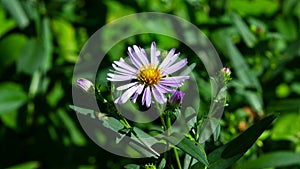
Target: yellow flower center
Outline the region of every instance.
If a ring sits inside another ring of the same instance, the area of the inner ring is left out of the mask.
[[[161,77],[161,72],[158,70],[154,68],[150,67],[148,68],[146,68],[139,71],[138,76],[138,81],[145,85],[150,86],[152,86],[156,84],[160,81]]]

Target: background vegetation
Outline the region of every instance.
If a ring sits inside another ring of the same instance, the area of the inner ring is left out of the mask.
[[[238,135],[259,119],[269,114],[280,113],[279,117],[244,156],[231,168],[300,168],[300,66],[300,0],[194,0],[180,1],[154,0],[150,1],[142,0],[125,1],[105,0],[1,0],[0,7],[0,157],[0,168],[77,168],[82,169],[105,168],[112,168],[116,169],[130,163],[148,164],[152,159],[135,160],[119,157],[102,150],[88,138],[81,128],[76,118],[75,112],[68,107],[72,102],[71,88],[73,67],[77,60],[80,50],[91,35],[103,25],[125,15],[148,11],[162,12],[177,15],[189,21],[197,26],[202,30],[215,46],[224,64],[232,68],[233,79],[229,85],[229,104],[224,113],[221,125],[221,134],[216,146],[226,143]],[[139,37],[133,39],[137,44],[150,46],[151,39]],[[123,56],[126,49],[125,45],[121,46],[118,51],[107,55],[112,58]],[[204,87],[199,89],[201,94],[205,94],[209,86],[209,82],[202,81]],[[157,43],[162,45],[168,43],[166,38],[162,37],[157,39]]]

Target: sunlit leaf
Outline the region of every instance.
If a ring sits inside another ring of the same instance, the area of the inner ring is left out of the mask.
[[[297,122],[300,121],[300,115],[297,113],[282,113],[281,115],[276,122],[272,130],[271,134],[271,138],[275,140],[288,140],[296,143],[300,140],[298,134],[299,136],[300,127],[300,123]],[[296,123],[290,123],[294,121]]]
[[[279,7],[279,3],[276,3],[276,1],[264,0],[253,0],[249,1],[245,0],[230,0],[228,4],[230,10],[237,11],[237,12],[242,15],[262,15],[267,14],[265,15],[270,15],[277,11],[277,10]]]
[[[9,167],[6,169],[35,169],[39,167],[40,166],[39,162],[35,161],[32,161],[24,163]]]
[[[0,37],[1,37],[6,33],[12,29],[16,27],[16,24],[13,19],[9,18],[6,17],[6,11],[2,8],[4,7],[0,6]]]
[[[75,63],[77,60],[78,52],[77,48],[76,33],[74,27],[69,22],[59,19],[61,20],[52,20],[52,26],[54,34],[59,46],[59,53],[62,58],[67,61]]]

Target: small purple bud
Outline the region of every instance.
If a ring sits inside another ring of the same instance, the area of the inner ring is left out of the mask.
[[[229,67],[224,67],[223,69],[224,73],[229,74],[231,74],[231,71]]]
[[[86,79],[82,78],[78,78],[80,79],[77,79],[77,85],[86,92],[93,93],[94,91],[94,84],[90,81]]]
[[[175,91],[172,95],[169,100],[170,103],[177,106],[181,104],[182,104],[183,98],[185,94],[184,92],[179,91]]]
[[[225,82],[227,82],[231,80],[231,71],[229,67],[224,67],[222,70],[223,73],[225,77]]]

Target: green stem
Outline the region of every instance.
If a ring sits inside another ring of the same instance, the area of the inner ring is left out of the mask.
[[[178,153],[176,147],[174,147],[173,150],[177,164],[179,169],[182,169]],[[169,115],[167,115],[167,121],[166,119],[167,123],[168,131],[169,134],[173,132],[172,131],[171,119]]]
[[[176,147],[174,147],[173,150],[174,150],[174,154],[176,159],[177,165],[178,163],[178,168],[181,169],[182,169],[179,157]]]
[[[168,134],[171,134],[172,132],[171,118],[170,118],[168,114],[167,118],[166,122],[167,120],[167,124]]]

